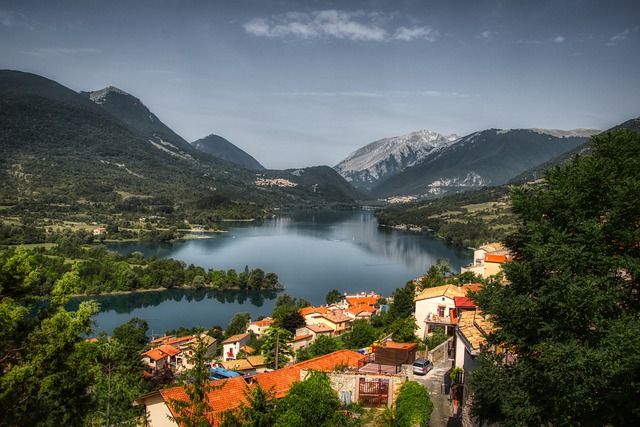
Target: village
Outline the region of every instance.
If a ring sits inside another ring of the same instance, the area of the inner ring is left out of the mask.
[[[486,342],[486,336],[494,329],[491,320],[476,308],[472,294],[483,286],[479,283],[451,284],[416,290],[414,301],[415,341],[427,340],[436,330],[444,330],[447,340],[433,348],[419,350],[417,342],[396,342],[392,334],[357,350],[340,350],[299,362],[295,357],[285,366],[277,370],[278,364],[269,363],[260,350],[249,346],[253,338],[262,338],[273,326],[275,320],[269,317],[247,323],[244,333],[236,334],[220,342],[205,333],[200,336],[166,336],[152,340],[148,349],[141,355],[147,377],[167,369],[178,376],[193,368],[193,356],[196,343],[206,346],[210,382],[218,383],[207,396],[211,409],[218,414],[234,410],[247,401],[247,391],[257,384],[265,390],[270,390],[277,400],[286,396],[294,383],[304,380],[310,371],[323,371],[329,376],[332,388],[345,406],[354,403],[366,408],[392,408],[401,387],[406,381],[418,379],[421,373],[411,366],[425,359],[428,366],[425,377],[439,375],[435,384],[440,385],[439,390],[430,390],[438,402],[431,425],[463,425],[470,417],[467,405],[471,394],[464,377],[476,366],[476,359]],[[350,331],[354,320],[369,320],[389,308],[379,294],[363,292],[351,295],[343,294],[338,302],[318,307],[311,306],[298,309],[306,325],[296,329],[294,338],[284,343],[296,355],[322,337],[337,337]],[[140,397],[133,404],[145,406],[150,426],[174,426],[176,414],[174,401],[188,399],[183,385],[163,388]],[[475,250],[472,264],[462,267],[461,273],[470,272],[483,279],[500,280],[501,264],[512,258],[510,252],[499,243],[492,243]],[[218,426],[221,420],[217,418],[210,421]],[[436,364],[440,369],[429,372]],[[504,349],[494,348],[499,354]],[[505,357],[512,357],[505,351]]]

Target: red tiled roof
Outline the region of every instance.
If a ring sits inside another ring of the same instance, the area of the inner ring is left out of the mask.
[[[471,309],[475,308],[475,304],[473,300],[471,298],[464,296],[466,297],[454,297],[454,303],[456,308],[467,308]]]
[[[343,313],[328,313],[321,316],[323,317],[331,322],[335,324],[339,324],[339,323],[351,321],[351,318],[347,315]]]
[[[276,398],[284,397],[288,392],[293,383],[300,380],[300,370],[312,370],[331,371],[337,366],[344,365],[357,367],[359,361],[366,357],[365,356],[352,350],[341,350],[336,352],[302,362],[274,371],[256,374],[253,378],[263,389],[268,390],[272,389]]]
[[[325,314],[329,312],[328,308],[323,306],[319,307],[316,307],[310,306],[309,307],[305,307],[299,310],[299,311],[303,317],[309,315],[316,313],[321,314]]]
[[[152,349],[142,354],[142,356],[146,356],[153,360],[157,361],[164,358],[168,356],[174,356],[180,353],[180,351],[174,347],[169,345],[165,345]]]

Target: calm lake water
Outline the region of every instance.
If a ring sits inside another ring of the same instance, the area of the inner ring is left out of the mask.
[[[439,258],[446,259],[455,273],[472,259],[472,250],[448,247],[441,241],[413,233],[380,228],[372,211],[313,211],[285,212],[270,221],[228,223],[228,232],[207,234],[208,238],[193,239],[172,243],[153,244],[140,242],[111,244],[108,248],[123,253],[139,251],[148,256],[170,257],[207,268],[242,271],[246,266],[276,273],[289,295],[306,299],[315,305],[324,304],[327,292],[334,288],[349,293],[374,291],[387,297],[397,288],[404,286],[406,282],[422,275]],[[216,292],[208,290],[170,290],[129,295],[116,295],[97,297],[102,310],[95,318],[97,322],[96,332],[104,331],[110,334],[115,327],[135,316],[147,320],[154,335],[182,326],[190,327],[200,325],[206,328],[216,325],[226,326],[233,314],[243,311],[250,312],[254,318],[271,314],[278,292]],[[71,308],[79,302],[75,299]]]

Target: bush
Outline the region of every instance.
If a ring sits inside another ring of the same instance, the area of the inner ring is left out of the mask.
[[[430,399],[428,390],[415,381],[407,381],[402,386],[395,404],[395,425],[398,427],[410,427],[415,425],[428,426],[431,413],[433,409],[433,404]]]

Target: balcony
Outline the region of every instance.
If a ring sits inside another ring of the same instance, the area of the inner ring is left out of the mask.
[[[424,322],[430,324],[452,325],[453,325],[452,319],[451,316],[447,316],[441,315],[434,313],[429,313],[425,319]]]

